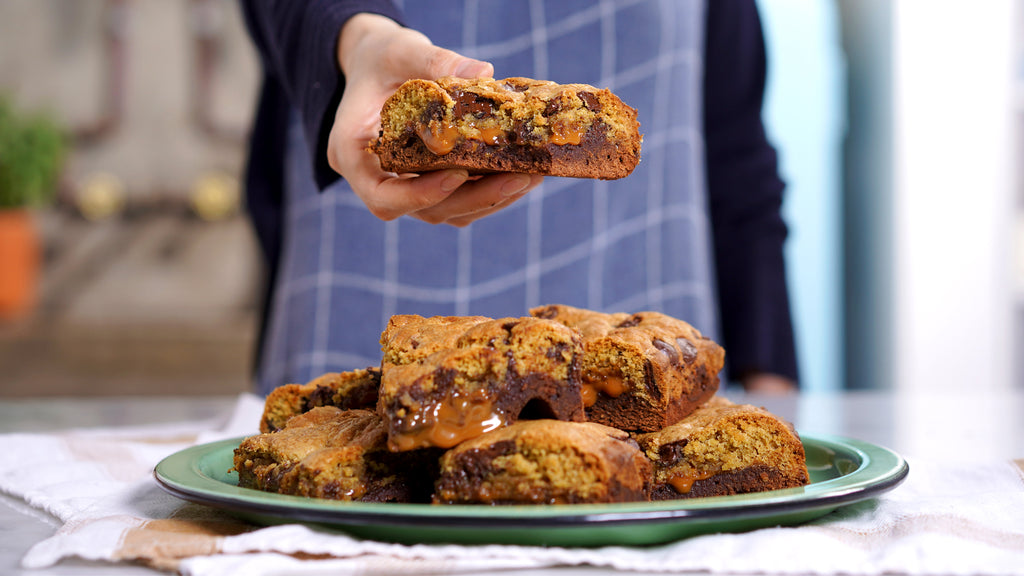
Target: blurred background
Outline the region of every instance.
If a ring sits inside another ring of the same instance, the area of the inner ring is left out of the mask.
[[[234,0],[0,0],[0,156],[24,158],[25,173],[0,176],[0,396],[236,393],[249,387],[264,272],[239,194],[247,134],[260,72]],[[789,186],[784,211],[791,230],[787,250],[803,385],[810,390],[893,388],[897,390],[1024,389],[1024,266],[1024,181],[1018,160],[1024,127],[1024,14],[1021,1],[759,0],[770,62],[765,121],[780,153],[781,171]],[[13,247],[35,241],[40,249],[37,281],[24,283],[16,263],[25,259]]]

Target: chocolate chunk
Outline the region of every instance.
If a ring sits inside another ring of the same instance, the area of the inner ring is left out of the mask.
[[[423,109],[423,123],[428,124],[432,121],[440,121],[444,119],[445,115],[445,107],[441,101],[432,101]]]
[[[596,113],[600,112],[602,108],[600,101],[594,93],[582,91],[577,94],[586,108]]]
[[[328,386],[317,386],[317,388],[311,393],[306,402],[304,409],[304,411],[308,411],[316,407],[329,405],[333,402],[334,389]]]
[[[521,120],[515,120],[512,131],[508,136],[510,144],[524,145],[538,140],[538,137],[534,134],[533,123]]]
[[[486,98],[474,93],[460,90],[453,90],[451,95],[455,102],[453,110],[453,114],[455,118],[461,118],[468,114],[480,119],[493,116],[495,111],[495,103],[493,100]]]
[[[635,315],[628,319],[622,322],[615,326],[617,328],[628,328],[633,327],[639,325],[641,321],[640,317]]]
[[[662,397],[662,392],[655,379],[654,370],[652,363],[649,359],[644,361],[644,383],[649,397],[655,401],[659,401]]]
[[[503,85],[504,88],[508,90],[513,92],[517,92],[521,93],[529,90],[529,85],[521,83],[510,81],[513,79],[508,79]]]
[[[673,464],[680,460],[683,456],[683,450],[690,440],[685,438],[680,441],[663,445],[659,449],[659,459],[663,462],[669,464]]]
[[[533,314],[533,316],[538,318],[545,319],[553,319],[558,316],[558,308],[555,306],[548,306],[541,310],[540,310]]]
[[[654,347],[667,356],[668,361],[674,366],[678,366],[680,358],[679,353],[671,344],[660,339],[654,339],[652,343]]]
[[[554,115],[558,113],[562,108],[562,104],[559,99],[555,99],[548,102],[543,113],[544,117],[549,117]]]
[[[697,357],[698,352],[696,346],[687,339],[685,338],[677,338],[676,341],[682,353],[682,357],[685,363],[688,364],[692,363]]]

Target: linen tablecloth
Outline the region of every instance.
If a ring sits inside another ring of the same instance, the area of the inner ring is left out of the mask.
[[[162,458],[192,444],[256,433],[263,402],[255,396],[243,395],[228,421],[204,421],[136,428],[71,430],[45,434],[0,434],[5,457],[0,461],[0,490],[56,517],[64,523],[56,534],[32,547],[22,561],[25,567],[46,567],[72,557],[113,562],[136,562],[188,575],[302,573],[354,574],[371,572],[473,573],[561,566],[596,566],[635,571],[794,574],[1024,574],[1024,460],[959,463],[911,460],[911,474],[901,486],[877,498],[844,507],[802,526],[766,528],[745,533],[702,535],[655,547],[556,548],[495,545],[403,545],[355,539],[337,531],[297,524],[262,527],[246,524],[221,511],[177,499],[163,491],[153,478],[153,468]]]

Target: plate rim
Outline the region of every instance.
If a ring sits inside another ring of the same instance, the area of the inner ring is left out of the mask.
[[[200,469],[204,459],[237,446],[245,435],[191,446],[164,457],[154,468],[154,476],[160,488],[181,499],[237,512],[340,525],[470,528],[491,529],[596,527],[675,522],[701,522],[758,518],[787,513],[832,509],[882,494],[898,486],[909,473],[909,466],[902,456],[884,446],[838,435],[800,432],[802,443],[835,452],[837,447],[855,454],[860,459],[857,467],[846,474],[802,487],[748,494],[650,502],[598,504],[486,506],[345,502],[263,492],[227,483],[206,474]]]

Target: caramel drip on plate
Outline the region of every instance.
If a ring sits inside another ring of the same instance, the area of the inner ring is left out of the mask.
[[[692,470],[685,472],[673,472],[667,481],[679,494],[688,494],[696,481],[708,479],[716,475],[716,472],[710,471],[701,471]]]
[[[482,435],[507,423],[505,415],[494,407],[490,400],[481,395],[467,396],[457,394],[436,403],[424,406],[421,412],[412,414],[406,430],[389,436],[389,448],[393,451],[404,451],[420,448],[433,447],[450,448],[466,440]]]

